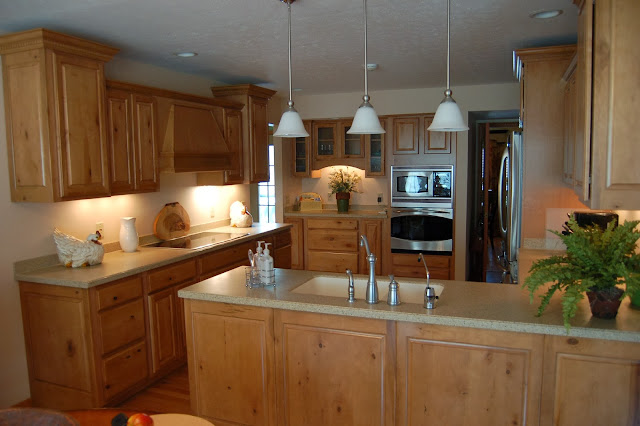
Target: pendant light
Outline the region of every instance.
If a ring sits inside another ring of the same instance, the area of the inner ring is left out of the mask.
[[[289,138],[298,137],[308,137],[309,135],[304,126],[300,116],[294,107],[294,103],[292,100],[292,82],[291,37],[291,3],[296,0],[279,0],[287,3],[288,11],[288,57],[289,95],[288,108],[284,112],[281,118],[276,131],[272,136],[279,137]]]
[[[430,131],[448,132],[459,131],[465,131],[469,129],[465,123],[458,105],[452,97],[452,92],[450,88],[450,0],[447,0],[447,87],[444,93],[445,97],[437,108],[436,113],[432,122],[428,129]]]
[[[364,12],[364,90],[363,102],[359,107],[355,114],[354,119],[350,128],[347,132],[349,134],[381,134],[386,132],[381,126],[376,112],[369,102],[368,89],[367,70],[367,19],[366,0],[363,0]]]

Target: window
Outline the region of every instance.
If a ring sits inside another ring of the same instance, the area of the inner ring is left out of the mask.
[[[262,182],[258,183],[258,206],[259,222],[264,223],[275,223],[276,219],[275,210],[276,197],[275,184],[275,169],[274,162],[275,156],[274,145],[270,144],[269,147],[269,182]]]

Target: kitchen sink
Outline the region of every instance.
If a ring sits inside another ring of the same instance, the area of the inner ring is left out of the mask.
[[[300,285],[291,291],[292,293],[316,295],[347,298],[348,293],[348,279],[345,273],[345,277],[325,275],[318,275]],[[424,304],[424,293],[426,286],[426,279],[415,279],[398,277],[396,280],[399,284],[399,294],[401,303],[409,303]],[[356,300],[364,300],[366,287],[368,279],[365,277],[354,277],[355,293]],[[386,303],[389,280],[388,279],[378,280],[378,286],[380,303]],[[429,285],[436,290],[436,295],[440,296],[445,286],[433,282]]]

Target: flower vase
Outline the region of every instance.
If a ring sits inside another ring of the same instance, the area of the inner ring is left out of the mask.
[[[339,192],[334,195],[336,195],[337,207],[338,212],[348,212],[349,208],[350,193],[348,192]]]
[[[138,234],[135,225],[136,217],[122,217],[121,220],[121,225],[120,229],[119,240],[121,248],[124,252],[134,252],[138,249],[139,239]]]

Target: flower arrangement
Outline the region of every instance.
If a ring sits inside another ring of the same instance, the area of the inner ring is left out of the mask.
[[[360,192],[357,188],[357,184],[361,182],[361,178],[355,170],[351,171],[339,169],[329,174],[329,183],[328,185],[330,189],[332,194],[341,193]]]

